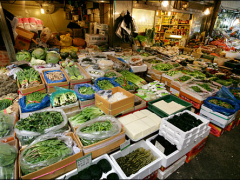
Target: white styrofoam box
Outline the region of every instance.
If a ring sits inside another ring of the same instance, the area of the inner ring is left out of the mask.
[[[85,41],[89,43],[102,42],[108,42],[108,35],[103,36],[105,35],[93,34],[87,34],[86,32],[85,37]]]
[[[157,174],[158,179],[165,179],[173,173],[178,169],[184,164],[185,164],[185,159],[186,161],[187,156],[184,156],[176,162],[171,166],[164,171],[161,171],[159,168],[158,172],[158,176]]]
[[[92,159],[92,164],[97,164],[101,159],[105,159],[111,164],[112,168],[112,170],[106,173],[103,173],[101,179],[106,178],[108,177],[106,176],[112,173],[114,173],[118,174],[119,178],[119,179],[123,179],[120,174],[115,168],[112,161],[108,155],[106,154],[105,154],[101,156],[96,158],[93,161]],[[69,179],[70,177],[75,175],[79,173],[78,172],[77,169],[75,169],[57,178],[59,180],[65,179]]]
[[[175,144],[180,151],[184,146],[192,144],[200,133],[207,131],[208,129],[209,120],[206,119],[190,111],[186,110],[185,111],[175,114],[176,115],[179,115],[184,113],[185,112],[186,112],[195,117],[198,119],[200,119],[203,123],[196,127],[186,132],[183,131],[169,122],[167,120],[172,118],[174,115],[169,116],[170,117],[162,118],[162,122],[161,122],[159,134],[173,144]]]
[[[128,154],[127,150],[121,151],[116,152],[110,155],[115,167],[120,174],[123,179],[142,179],[144,178],[161,167],[161,164],[162,156],[159,155],[156,150],[151,148],[146,142],[147,141],[142,140],[128,147],[130,153],[137,149],[142,147],[143,148],[146,150],[148,150],[150,149],[152,154],[156,157],[158,158],[146,166],[142,168],[136,173],[131,175],[132,176],[127,177],[118,164],[116,160],[117,159],[121,157],[125,156]]]
[[[54,109],[60,109],[64,110],[70,108],[77,107],[78,106],[79,107],[79,101],[78,100],[77,102],[70,104],[62,106],[57,107],[53,107],[51,103],[51,107]],[[79,109],[80,109],[81,108],[79,108]]]
[[[172,164],[176,161],[181,157],[185,155],[195,146],[199,143],[205,138],[207,137],[210,132],[211,127],[208,127],[208,130],[199,135],[198,138],[195,139],[196,141],[188,146],[181,150],[177,150],[167,156],[160,151],[160,150],[156,148],[154,144],[151,143],[151,140],[158,136],[156,135],[155,135],[147,139],[146,141],[149,146],[157,151],[163,157],[161,163],[162,161],[161,166],[166,167],[170,166]]]
[[[171,87],[170,86],[170,90],[171,94],[173,94],[177,96],[179,96],[180,92],[180,91],[177,90]]]
[[[211,119],[216,122],[217,122],[223,127],[230,123],[234,120],[237,113],[237,112],[229,116],[224,115],[218,112],[215,112],[211,109],[207,107],[203,104],[201,107],[200,114],[204,115],[204,117],[207,117]]]
[[[210,118],[207,116],[201,113],[199,115],[209,120],[211,123],[216,125],[222,128],[224,128],[229,124],[235,119],[235,117],[225,122],[228,122],[225,124],[226,123],[223,124]]]
[[[142,64],[142,66],[130,66],[133,72],[135,73],[139,72],[143,72],[147,71],[147,65],[146,64]]]

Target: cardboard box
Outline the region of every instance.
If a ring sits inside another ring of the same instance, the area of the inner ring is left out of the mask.
[[[41,84],[40,84],[36,86],[24,89],[22,89],[18,80],[17,81],[19,95],[20,94],[22,95],[25,96],[34,92],[38,92],[45,93],[47,92],[45,87],[45,83],[43,82],[45,82],[43,77],[40,73],[39,75],[40,75],[41,82],[42,80]]]
[[[83,101],[79,100],[80,108],[81,109],[82,109],[89,106],[95,106],[95,99],[90,99],[92,100],[87,100]]]
[[[43,168],[35,172],[22,176],[20,165],[19,166],[19,177],[21,177],[23,179],[54,179],[59,176],[76,168],[76,159],[77,159],[83,156],[83,152],[81,147],[78,141],[72,132],[70,133],[68,133],[67,136],[71,136],[74,141],[75,141],[77,145],[81,150],[82,151],[78,153],[64,159],[60,161],[49,166]],[[19,152],[19,155],[23,150],[25,149],[21,149]]]
[[[77,63],[73,63],[78,66],[79,69],[81,74],[85,77],[84,79],[76,80],[71,80],[68,74],[65,70],[65,69],[61,67],[61,69],[64,73],[65,75],[66,73],[67,82],[68,80],[70,89],[74,89],[74,87],[76,84],[91,83],[91,76]]]
[[[53,83],[48,84],[45,79],[44,76],[44,72],[52,70],[56,70],[54,69],[50,69],[46,70],[42,70],[42,75],[44,82],[45,85],[48,93],[51,93],[56,91],[54,87],[55,86],[64,88],[69,89],[69,83],[65,73],[62,71],[67,80],[68,81],[63,82]]]
[[[124,128],[122,128],[120,133],[116,135],[106,139],[93,144],[88,146],[84,146],[81,141],[79,137],[77,136],[76,132],[77,128],[74,128],[74,132],[77,139],[79,143],[82,148],[84,155],[86,155],[90,153],[92,153],[92,159],[93,159],[102,155],[106,153],[109,153],[118,148],[119,148],[120,145],[125,142],[125,132]]]
[[[19,179],[18,174],[19,174],[18,169],[19,171],[18,166],[18,156],[19,156],[18,154],[15,161],[14,174],[14,179],[18,180]],[[10,146],[14,146],[17,150],[18,151],[19,150],[19,146],[18,141],[17,139],[13,140],[9,142],[6,143],[10,145]]]
[[[224,129],[217,126],[211,123],[209,123],[210,128],[211,126],[210,134],[211,134],[217,137],[219,137],[226,131]]]
[[[129,98],[126,98],[119,101],[112,103],[111,103],[97,94],[95,94],[95,105],[98,107],[108,115],[113,115],[115,116],[129,109],[134,107],[134,101],[135,95],[127,91],[120,87],[115,87],[111,89],[113,94],[114,94],[117,92],[121,92]]]
[[[162,76],[161,81],[162,84],[163,82],[166,86],[170,87],[171,85],[172,80],[167,78],[168,77]]]
[[[194,100],[196,100],[197,99],[193,97],[193,98],[192,97],[191,95],[191,97],[190,96],[184,93],[182,94],[181,90],[180,93],[179,97],[184,100],[192,104],[194,108],[199,109],[200,109],[202,104],[203,104],[204,101],[200,101],[197,102],[195,101]],[[188,99],[186,96],[183,95],[187,95],[188,97]],[[190,100],[189,97],[192,98]],[[200,102],[201,103],[197,103],[199,102]],[[195,99],[193,100],[191,100],[193,99]]]
[[[19,50],[24,50],[22,49],[28,50],[30,48],[31,40],[33,39],[34,35],[35,34],[31,32],[19,27],[18,28],[17,26],[16,31],[18,35],[16,38],[15,43],[15,48]]]
[[[170,93],[176,95],[176,96],[180,96],[180,87],[176,86],[172,84],[171,83],[170,89]]]
[[[138,105],[133,107],[133,108],[130,109],[123,112],[122,115],[123,115],[133,112],[131,111],[135,111],[146,108],[147,106],[147,105],[146,101],[145,101],[139,97],[135,95],[135,101],[136,99],[141,101],[141,104]]]
[[[202,151],[205,146],[206,142],[208,137],[207,137],[204,139],[198,144],[188,153],[185,155],[187,155],[186,162],[188,163]]]
[[[10,59],[8,55],[7,51],[5,51],[1,50],[0,53],[0,67],[5,67],[5,66],[10,64]]]
[[[161,83],[161,80],[162,76],[158,74],[155,74],[153,71],[151,74],[151,78],[154,80],[160,81]]]

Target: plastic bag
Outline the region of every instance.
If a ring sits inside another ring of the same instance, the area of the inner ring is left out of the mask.
[[[238,103],[232,100],[219,97],[211,97],[207,98],[204,102],[204,106],[205,105],[209,108],[216,112],[218,112],[222,114],[224,114],[228,116],[232,115],[233,114],[237,111],[238,111],[240,107],[239,107]],[[208,101],[212,99],[215,99],[220,100],[226,102],[230,104],[235,108],[233,109],[229,109],[213,104]]]
[[[0,141],[8,141],[6,140],[10,137],[13,137],[14,135],[14,124],[15,120],[14,116],[7,114],[1,113],[0,111]]]
[[[72,44],[72,37],[71,39],[70,34],[65,34],[67,35],[62,35],[60,36],[60,40],[61,46],[71,46]]]
[[[50,99],[51,105],[54,107],[59,107],[54,105],[56,104],[55,100],[55,96],[61,95],[62,94],[69,93],[69,92],[73,93],[73,96],[71,102],[66,103],[68,104],[72,104],[76,102],[77,102],[77,96],[75,92],[75,91],[59,87],[54,86],[54,88],[57,90],[51,94]],[[66,98],[62,100],[62,102],[65,100],[70,100],[68,99],[67,98],[66,96]],[[60,107],[62,107],[61,105]]]
[[[230,91],[230,90],[235,89],[240,91],[240,88],[233,87],[229,88],[228,88],[224,86],[222,86],[220,90],[217,92],[216,97],[219,97],[229,99],[235,101],[239,104],[240,104],[240,100],[237,100],[234,96]]]
[[[52,70],[50,71],[45,71],[44,73],[44,77],[47,83],[47,84],[54,83],[63,82],[67,81],[65,76],[61,70]],[[47,78],[47,74],[51,72],[61,72],[63,76],[63,79],[61,80],[51,81],[51,80]]]
[[[49,39],[52,33],[50,29],[47,27],[43,29],[40,35],[41,42],[42,41],[46,43]]]
[[[95,87],[99,90],[104,90],[100,88],[97,83],[99,82],[97,81],[105,80],[109,80],[114,87],[118,87],[117,86],[121,87],[121,85],[116,82],[115,82],[113,78],[101,77],[95,80]]]
[[[21,111],[22,113],[31,112],[35,111],[40,110],[42,109],[50,106],[50,99],[47,94],[42,100],[40,103],[32,103],[28,105],[26,105],[26,96],[23,96],[21,99],[20,97],[19,104],[21,108]]]
[[[67,136],[60,134],[56,134],[50,133],[48,134],[47,134],[40,136],[35,140],[26,148],[21,152],[19,160],[21,170],[23,174],[24,175],[37,171],[45,167],[49,166],[66,158],[74,154],[73,147],[74,149],[75,143],[71,137],[72,136]],[[39,162],[33,163],[29,162],[24,155],[30,148],[36,144],[47,140],[54,140],[52,139],[60,140],[64,142],[65,144],[69,149],[69,151],[64,152],[60,153],[52,158],[46,159],[48,160],[43,160]]]
[[[83,84],[78,84],[74,86],[74,90],[77,95],[78,99],[82,99],[80,98],[87,99],[93,99],[95,98],[95,94],[98,90],[98,89],[90,84],[85,83]],[[80,87],[90,87],[96,92],[92,94],[87,94],[85,95],[80,93],[79,90]]]
[[[92,69],[88,69],[86,70],[90,76],[94,78],[98,78],[103,77],[105,73],[104,72],[104,71],[99,70],[95,70],[91,68]]]
[[[119,121],[113,116],[107,115],[103,116],[98,117],[80,125],[76,131],[77,135],[82,139],[89,140],[102,140],[111,137],[120,133],[121,129],[121,125]],[[94,123],[98,122],[102,122],[106,121],[109,120],[112,124],[112,128],[108,131],[95,131],[90,133],[85,132],[81,132],[82,129],[91,125]]]
[[[54,109],[49,109],[45,110],[41,110],[35,113],[45,112],[48,111],[52,112],[52,111],[56,112],[60,112],[63,118],[63,122],[56,126],[54,126],[44,130],[44,132],[42,134],[50,133],[49,132],[59,133],[64,132],[68,130],[68,122],[67,117],[64,111],[60,109],[58,110],[59,109],[52,110]],[[29,144],[35,140],[35,139],[41,135],[41,134],[41,133],[37,132],[30,131],[24,130],[20,130],[16,128],[16,124],[14,129],[17,137],[21,143],[21,145],[25,145]],[[28,115],[24,117],[24,119],[33,114],[34,113],[29,113]]]
[[[14,172],[15,162],[18,152],[16,148],[5,143],[0,143],[0,179],[14,179]]]

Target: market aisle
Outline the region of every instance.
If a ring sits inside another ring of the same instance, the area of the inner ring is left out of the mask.
[[[166,179],[240,179],[240,137],[240,126],[239,126],[229,132],[225,132],[223,135],[218,138],[210,134],[205,148],[191,161],[188,163],[186,163],[170,176]]]

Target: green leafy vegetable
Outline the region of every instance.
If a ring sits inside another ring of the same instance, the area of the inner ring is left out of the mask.
[[[145,84],[146,84],[146,81],[135,74],[130,72],[131,71],[122,71],[120,72],[127,81],[129,81],[135,85],[140,88]]]
[[[108,72],[110,73],[107,73],[103,76],[106,77],[113,77],[117,76],[116,73],[112,72]]]
[[[234,109],[234,107],[230,104],[226,102],[216,99],[212,99],[208,101],[211,103],[222,107],[229,109]]]
[[[62,67],[64,67],[67,71],[67,72],[69,75],[71,80],[77,80],[84,79],[84,78],[81,74],[77,66],[78,65],[68,64],[67,66],[63,66],[64,63],[62,63]]]
[[[54,96],[53,105],[55,107],[63,106],[66,105],[71,104],[77,102],[77,97],[75,93],[73,92],[67,92],[65,93],[57,94]]]
[[[17,78],[22,88],[32,87],[30,86],[32,85],[36,85],[34,84],[38,85],[42,82],[41,81],[40,77],[39,72],[32,68],[28,69],[26,69],[22,71],[18,71],[17,74],[16,72]]]
[[[94,132],[107,131],[108,131],[112,128],[112,124],[110,120],[105,120],[107,121],[100,122],[96,122],[91,125],[84,128],[79,131],[83,132],[88,133]]]
[[[97,86],[98,85],[100,89],[105,90],[107,90],[112,88],[115,86],[108,80],[100,80],[97,82]]]
[[[133,90],[136,88],[134,86],[129,84],[127,80],[123,77],[117,77],[115,80],[115,82],[119,83],[122,87],[123,89],[128,90]]]
[[[16,59],[19,61],[25,60],[26,61],[30,61],[31,59],[31,54],[27,51],[24,50],[19,52],[16,54]]]
[[[198,85],[205,89],[206,90],[210,92],[213,90],[209,87],[209,85],[205,83],[202,84],[198,83],[200,84],[196,84]]]
[[[46,63],[50,63],[57,64],[59,62],[60,58],[59,54],[57,52],[53,51],[52,51],[48,53],[47,52],[46,59]]]
[[[178,78],[174,79],[175,81],[184,82],[192,78],[189,76],[184,75]]]
[[[41,48],[36,48],[32,53],[32,57],[34,57],[36,59],[45,60],[46,56],[47,52],[46,54],[46,49],[44,50]]]
[[[6,136],[10,135],[11,131],[11,127],[13,127],[13,122],[12,125],[10,121],[11,121],[9,116],[7,115],[2,114],[4,113],[0,113],[0,138],[6,137]]]
[[[158,64],[153,66],[153,69],[160,71],[167,71],[174,68],[174,66],[170,64],[160,63]]]
[[[87,107],[83,109],[80,113],[70,118],[69,119],[69,120],[73,127],[75,127],[85,122],[95,118],[99,116],[105,115],[104,114],[104,112],[97,107],[91,106],[92,107]]]
[[[41,103],[41,102],[43,99],[47,94],[48,93],[44,93],[34,92],[32,93],[27,95],[26,98],[26,105],[28,105],[34,103]]]
[[[80,94],[89,95],[96,93],[95,92],[92,87],[91,87],[82,86],[78,89]]]
[[[165,74],[169,76],[173,76],[181,72],[182,71],[169,71],[165,73]]]
[[[233,84],[231,83],[233,82],[221,79],[219,79],[215,81],[220,84],[225,86],[229,86]]]
[[[239,89],[230,89],[230,91],[234,96],[236,99],[240,100],[240,93]]]
[[[197,86],[191,86],[190,88],[194,90],[196,92],[202,92],[200,88]]]
[[[12,105],[12,100],[8,99],[2,99],[4,100],[0,100],[0,111],[1,111],[7,108]]]

